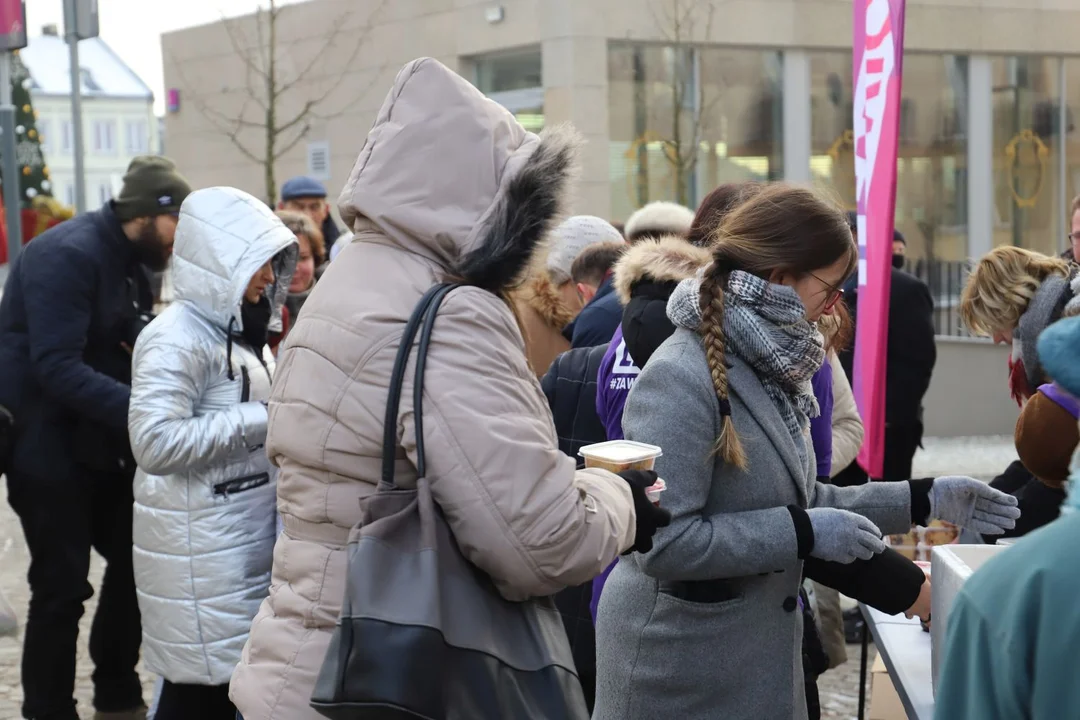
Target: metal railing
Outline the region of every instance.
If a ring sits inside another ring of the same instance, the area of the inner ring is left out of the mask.
[[[934,303],[933,321],[936,335],[955,337],[973,337],[964,325],[959,318],[960,297],[971,269],[969,261],[928,260],[922,258],[908,261],[904,269],[927,284]]]

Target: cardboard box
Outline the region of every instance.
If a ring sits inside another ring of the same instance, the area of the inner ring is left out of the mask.
[[[878,654],[871,668],[871,687],[868,716],[869,720],[907,720],[907,715],[882,659]]]

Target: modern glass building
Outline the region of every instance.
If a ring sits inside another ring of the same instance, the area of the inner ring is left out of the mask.
[[[462,74],[534,130],[562,122],[572,122],[587,140],[572,210],[621,221],[649,200],[677,200],[692,207],[719,183],[751,179],[812,183],[850,209],[854,203],[852,132],[852,0],[401,0],[313,1],[283,7],[277,56],[288,73],[304,66],[336,27],[345,27],[346,47],[328,53],[314,76],[295,83],[286,104],[290,109],[333,88],[303,142],[276,163],[277,176],[320,172],[334,196],[344,182],[397,68],[414,57],[433,56]],[[1080,191],[1080,136],[1075,123],[1080,101],[1080,0],[907,0],[895,226],[907,237],[912,270],[929,282],[938,310],[939,360],[927,413],[929,434],[1010,434],[1017,412],[1004,390],[1005,350],[963,336],[955,311],[968,260],[1006,243],[1055,254],[1066,247],[1068,205]],[[179,91],[179,109],[165,117],[170,149],[194,185],[231,184],[259,192],[264,171],[244,157],[197,108],[208,105],[227,118],[245,106],[245,65],[222,22],[164,35],[165,87]],[[247,40],[258,37],[250,17],[232,21]]]

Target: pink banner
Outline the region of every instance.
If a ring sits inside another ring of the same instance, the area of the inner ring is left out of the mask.
[[[854,120],[856,193],[858,220],[857,231],[859,248],[857,326],[853,379],[855,398],[865,426],[865,440],[859,455],[859,462],[872,478],[881,478],[883,470],[884,450],[887,339],[895,201],[905,0],[854,0]]]

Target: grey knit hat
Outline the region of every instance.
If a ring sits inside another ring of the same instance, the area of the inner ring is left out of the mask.
[[[547,260],[547,269],[553,281],[557,284],[568,281],[571,276],[571,268],[575,259],[585,248],[593,244],[608,242],[624,242],[622,235],[614,226],[599,217],[583,215],[568,218],[554,230]]]

